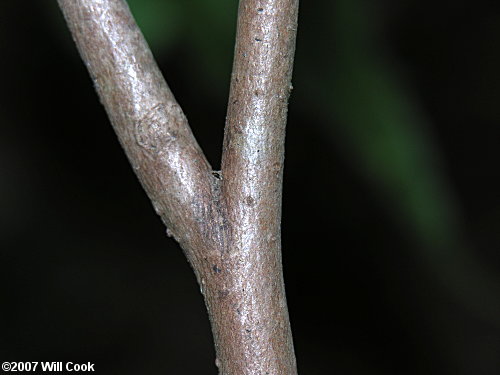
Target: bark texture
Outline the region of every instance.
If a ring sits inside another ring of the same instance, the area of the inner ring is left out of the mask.
[[[297,21],[298,0],[240,0],[237,36],[222,160],[222,172],[213,172],[191,132],[186,118],[163,78],[141,33],[123,0],[58,0],[74,39],[122,146],[140,181],[167,228],[167,233],[179,242],[193,268],[205,299],[213,331],[217,355],[216,364],[223,375],[252,375],[281,374],[292,375],[297,373],[283,280],[280,243],[281,199],[287,105],[290,90]]]

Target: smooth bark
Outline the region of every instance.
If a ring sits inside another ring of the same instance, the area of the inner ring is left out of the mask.
[[[241,0],[239,8],[237,38],[224,142],[221,173],[213,171],[192,134],[185,116],[163,78],[143,37],[124,0],[58,0],[79,51],[89,71],[97,91],[128,158],[158,213],[167,227],[167,232],[179,242],[193,268],[205,299],[213,331],[217,357],[216,364],[223,375],[297,374],[285,295],[281,262],[280,228],[285,126],[295,44],[298,0]]]

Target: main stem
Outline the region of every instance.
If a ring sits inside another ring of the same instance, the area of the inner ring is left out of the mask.
[[[205,299],[213,331],[217,355],[216,364],[223,375],[258,375],[275,374],[292,375],[297,373],[283,280],[280,243],[281,199],[286,117],[295,45],[298,0],[240,0],[235,54],[224,142],[221,174],[214,173],[191,132],[187,120],[163,78],[143,37],[124,0],[58,0],[83,60],[87,66],[97,91],[127,156],[158,213],[168,228],[166,232],[179,242],[193,268]]]

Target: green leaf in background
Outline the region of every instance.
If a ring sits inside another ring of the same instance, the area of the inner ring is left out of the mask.
[[[219,0],[215,1],[197,0],[127,0],[135,18],[153,51],[160,55],[175,44],[184,43],[187,49],[194,53],[193,61],[186,62],[195,69],[200,69],[203,77],[213,82],[229,81],[234,45],[238,0]]]
[[[145,37],[153,51],[162,51],[169,48],[179,38],[179,34],[182,30],[186,23],[185,16],[189,1],[167,0],[128,0],[129,6],[133,14]]]
[[[229,83],[231,71],[235,40],[238,0],[217,0],[213,1],[201,0],[192,0],[190,8],[190,20],[192,26],[187,32],[192,46],[198,55],[200,60],[196,62],[203,68],[203,75],[210,79],[212,84]],[[227,92],[229,87],[223,88]]]
[[[460,234],[463,225],[459,205],[455,200],[453,190],[442,170],[439,153],[429,132],[429,123],[420,109],[398,66],[385,57],[381,44],[376,40],[378,23],[380,18],[373,4],[358,0],[337,0],[333,5],[329,34],[331,44],[330,55],[333,65],[310,75],[311,89],[317,93],[318,110],[325,118],[326,130],[369,183],[377,190],[381,200],[405,230],[412,234],[420,245],[420,255],[446,289],[465,304],[490,321],[499,322],[500,303],[498,299],[499,283],[497,278],[488,272],[487,267],[479,262]]]

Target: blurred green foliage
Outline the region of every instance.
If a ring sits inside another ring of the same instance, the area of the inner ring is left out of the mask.
[[[136,20],[140,26],[143,33],[146,37],[150,45],[153,49],[170,47],[172,43],[176,42],[182,32],[184,27],[189,19],[189,16],[186,20],[186,13],[187,8],[184,4],[189,2],[173,1],[143,0],[129,0],[128,2]]]
[[[420,245],[418,249],[423,260],[433,271],[440,284],[463,303],[490,321],[499,322],[500,302],[497,297],[500,290],[498,279],[478,260],[462,235],[464,225],[461,209],[455,199],[455,193],[444,172],[440,152],[433,139],[430,123],[421,109],[410,82],[396,62],[391,60],[382,43],[382,23],[385,19],[377,10],[376,5],[362,0],[337,0],[331,4],[332,23],[331,34],[333,68],[323,72],[322,79],[316,79],[316,86],[322,88],[319,98],[320,108],[325,118],[326,131],[348,156],[373,188],[378,191],[384,205],[402,225],[401,229],[409,233]]]
[[[225,82],[223,76],[230,68],[228,64],[232,58],[238,1],[224,0],[214,1],[196,0],[128,0],[129,5],[144,35],[154,52],[161,55],[172,48],[182,44],[194,49],[198,61],[207,77],[215,82],[220,79]]]

